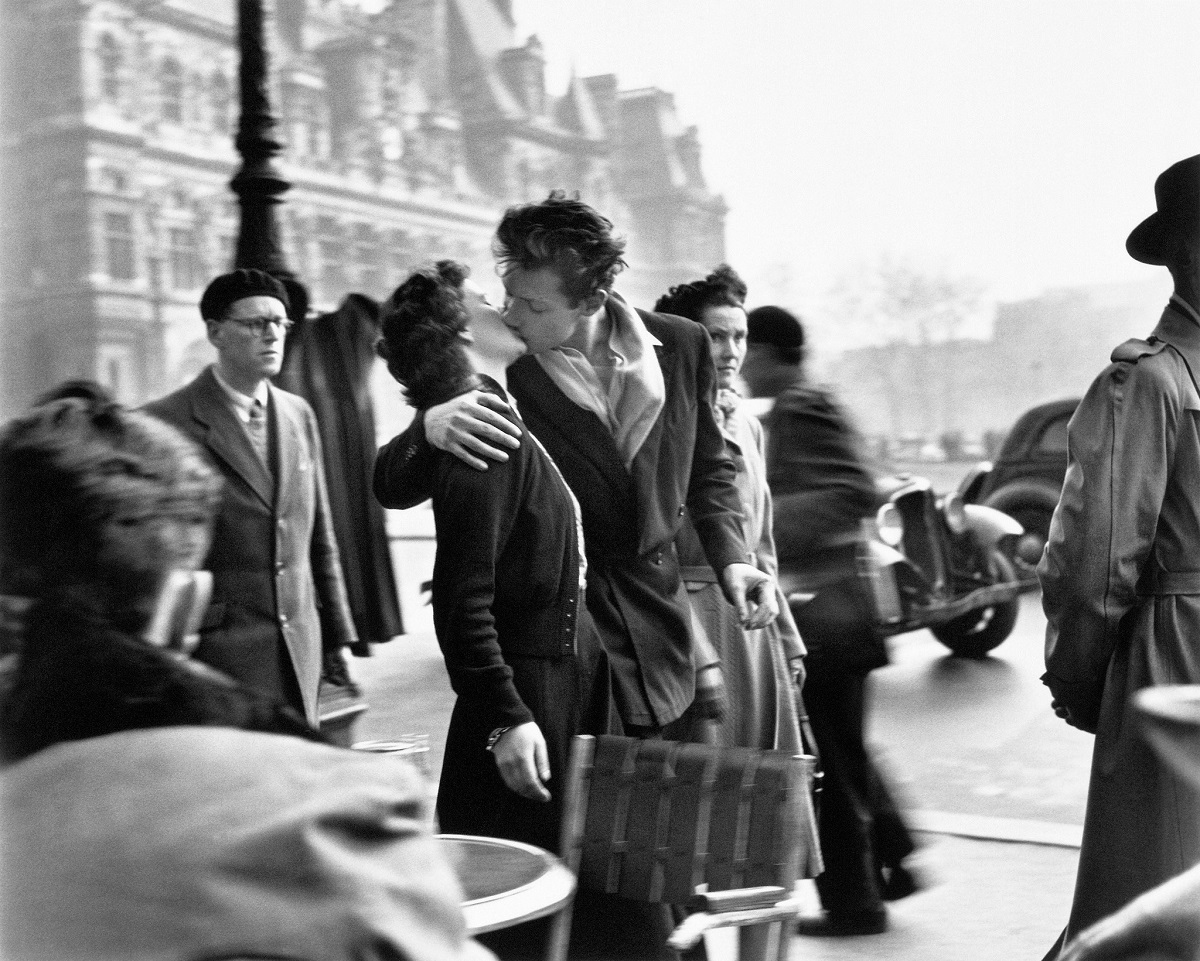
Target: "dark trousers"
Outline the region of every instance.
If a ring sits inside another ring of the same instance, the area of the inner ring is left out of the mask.
[[[823,588],[810,603],[792,608],[801,634],[809,648],[808,671],[803,694],[824,773],[817,827],[826,870],[815,881],[823,907],[833,913],[875,912],[884,907],[880,891],[881,869],[894,867],[916,847],[884,778],[872,760],[865,741],[866,682],[869,671],[886,663],[886,648],[875,630],[868,603],[856,577]]]

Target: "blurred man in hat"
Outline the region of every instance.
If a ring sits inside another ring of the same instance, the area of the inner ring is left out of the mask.
[[[765,304],[747,315],[747,354],[741,374],[754,398],[774,398],[765,416],[767,482],[774,499],[774,527],[781,585],[789,596],[794,619],[808,649],[803,696],[825,773],[818,822],[825,871],[815,881],[824,913],[798,921],[798,933],[815,936],[854,936],[884,932],[889,921],[885,903],[916,891],[918,878],[902,863],[916,848],[884,777],[873,760],[865,740],[869,672],[887,663],[887,649],[875,622],[873,604],[859,576],[857,560],[862,522],[876,510],[876,484],[863,452],[861,438],[835,397],[808,377],[806,333],[799,318],[781,307]]]
[[[195,656],[241,681],[297,708],[316,726],[319,682],[323,676],[340,683],[348,683],[341,649],[356,640],[330,515],[316,419],[305,400],[272,386],[269,379],[280,371],[285,334],[290,326],[288,293],[279,280],[262,271],[240,269],[213,279],[200,300],[200,312],[218,360],[183,388],[147,406],[146,410],[182,430],[205,450],[225,482],[211,548],[204,566],[214,574],[213,595]]]
[[[1138,689],[1163,683],[1200,683],[1200,393],[1196,378],[1200,373],[1200,155],[1175,163],[1155,180],[1156,211],[1129,234],[1126,249],[1137,261],[1168,267],[1175,290],[1150,337],[1123,342],[1091,386],[1069,424],[1069,466],[1039,571],[1047,619],[1045,676],[1057,715],[1096,736],[1079,868],[1066,940],[1161,882],[1200,862],[1200,794],[1154,760],[1127,711],[1130,697]]]

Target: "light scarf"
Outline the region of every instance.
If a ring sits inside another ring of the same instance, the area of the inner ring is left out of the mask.
[[[593,412],[610,431],[626,468],[630,468],[665,404],[665,382],[654,348],[662,343],[649,332],[639,315],[617,294],[610,292],[605,309],[612,326],[607,346],[614,364],[613,376],[607,391],[585,355],[574,348],[560,347],[535,355],[545,372],[572,402],[583,409]]]

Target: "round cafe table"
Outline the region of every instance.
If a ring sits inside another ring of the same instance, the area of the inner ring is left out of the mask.
[[[576,882],[573,874],[552,854],[535,846],[505,839],[468,835],[440,834],[436,836],[464,891],[463,910],[469,932],[473,935],[497,930],[555,913],[569,902],[574,892]]]

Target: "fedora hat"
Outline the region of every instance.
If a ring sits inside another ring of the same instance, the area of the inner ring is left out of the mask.
[[[1159,175],[1154,186],[1157,210],[1137,226],[1126,240],[1126,250],[1134,259],[1147,264],[1166,265],[1171,259],[1179,239],[1200,237],[1200,154],[1176,163]]]

